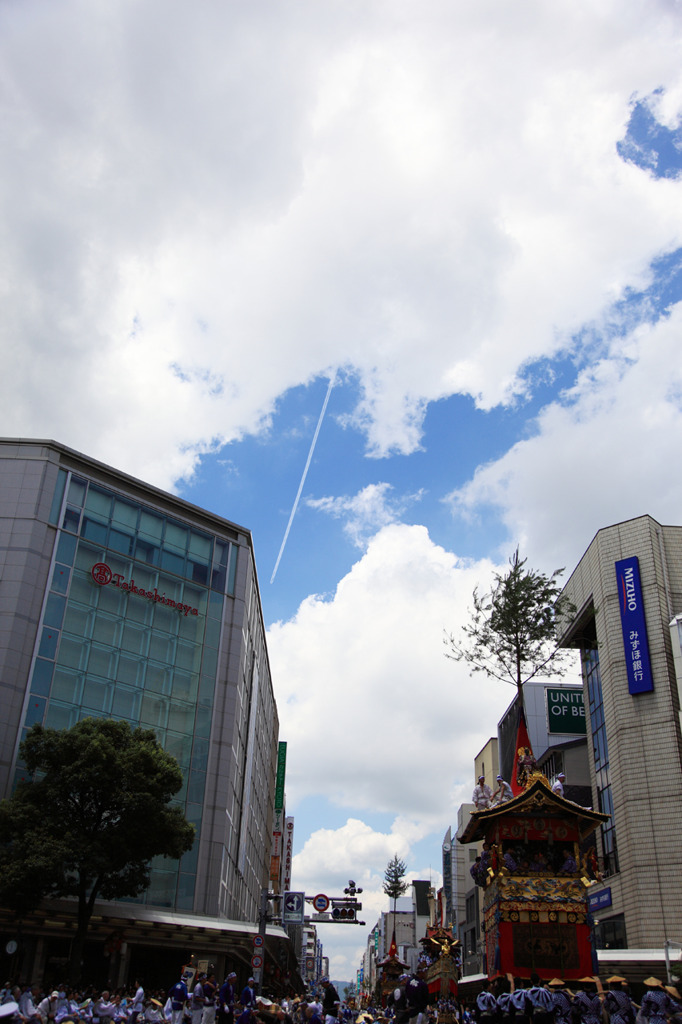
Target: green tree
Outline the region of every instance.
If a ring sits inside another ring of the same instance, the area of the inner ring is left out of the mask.
[[[396,911],[396,907],[397,899],[405,893],[408,887],[408,883],[404,878],[406,871],[406,863],[400,859],[396,853],[386,868],[384,877],[383,890],[386,895],[393,900],[393,915],[394,919],[393,930],[395,933]]]
[[[66,731],[33,726],[19,748],[29,779],[19,783],[13,795],[0,803],[0,901],[20,916],[47,898],[73,897],[77,902],[77,928],[71,947],[70,981],[79,982],[83,949],[95,901],[136,896],[149,885],[151,858],[158,856],[178,858],[192,847],[195,832],[180,808],[169,803],[182,786],[182,773],[176,760],[161,748],[152,730],[132,729],[128,722],[87,718]]]
[[[505,574],[496,573],[490,592],[480,595],[475,588],[470,623],[462,627],[463,639],[459,640],[452,634],[446,634],[444,642],[448,648],[446,656],[454,660],[467,662],[473,672],[484,672],[487,676],[514,684],[521,696],[524,683],[541,673],[546,676],[563,675],[566,670],[566,652],[557,648],[558,631],[557,624],[561,615],[571,613],[575,607],[561,596],[561,587],[558,581],[564,570],[559,568],[549,576],[537,571],[525,568],[527,559],[520,559],[518,547],[509,561],[510,568]]]

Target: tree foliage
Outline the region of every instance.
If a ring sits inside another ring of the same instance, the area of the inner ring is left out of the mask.
[[[45,898],[74,897],[78,902],[78,926],[72,949],[71,981],[77,981],[83,944],[96,899],[130,898],[144,891],[150,881],[150,861],[157,856],[178,858],[192,847],[195,832],[180,808],[169,803],[182,786],[182,774],[177,761],[160,746],[152,730],[134,729],[126,722],[87,718],[67,730],[46,729],[36,724],[19,747],[28,779],[19,783],[12,797],[0,802],[0,901],[21,915],[39,904]]]
[[[473,672],[484,672],[487,676],[511,683],[521,694],[523,684],[540,673],[546,676],[565,674],[565,652],[557,648],[557,622],[559,617],[575,609],[570,602],[561,598],[561,587],[558,581],[564,570],[559,568],[549,576],[537,571],[525,568],[527,559],[520,559],[518,547],[509,560],[510,569],[504,574],[495,574],[490,592],[480,595],[475,588],[470,622],[462,627],[463,639],[459,640],[452,634],[446,634],[444,641],[448,649],[445,656],[457,661],[465,661]]]

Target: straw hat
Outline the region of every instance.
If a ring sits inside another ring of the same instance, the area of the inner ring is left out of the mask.
[[[559,978],[555,978],[546,983],[550,987],[565,987],[565,982]]]
[[[627,983],[627,979],[621,976],[614,975],[606,979],[608,984],[622,984]]]
[[[667,985],[664,987],[667,993],[677,1000],[681,1000],[682,998],[678,990],[675,986]]]
[[[157,1007],[162,1007],[163,1004],[158,1000],[154,998],[150,999],[151,1004],[152,1004]]]
[[[658,979],[652,976],[644,980],[644,985],[651,987],[657,987],[664,988],[663,983]]]

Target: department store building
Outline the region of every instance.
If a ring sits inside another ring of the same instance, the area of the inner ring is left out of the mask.
[[[119,719],[153,730],[164,748],[177,758],[183,773],[183,788],[176,798],[198,833],[193,848],[179,862],[158,858],[148,891],[133,902],[177,913],[256,922],[262,888],[268,878],[278,739],[278,718],[271,677],[250,531],[52,441],[5,439],[0,441],[0,726],[0,796],[8,796],[22,771],[17,748],[27,729],[36,723],[61,730],[88,716]],[[153,918],[140,907],[139,918]]]

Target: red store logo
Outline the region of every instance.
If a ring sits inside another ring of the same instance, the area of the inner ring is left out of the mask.
[[[111,569],[106,563],[101,562],[93,565],[91,571],[92,578],[98,585],[103,586],[111,584],[127,592],[136,594],[149,600],[175,609],[180,613],[186,615],[198,615],[198,608],[184,604],[166,596],[165,592],[160,594],[155,586],[153,591],[136,586],[134,579],[127,582],[122,573],[113,573]]]

